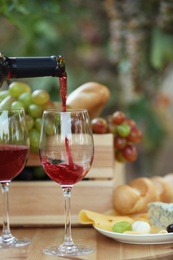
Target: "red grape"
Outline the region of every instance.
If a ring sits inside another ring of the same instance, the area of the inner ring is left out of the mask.
[[[126,144],[126,142],[127,142],[125,138],[117,136],[115,136],[114,139],[114,147],[116,150],[120,150],[124,148]]]
[[[125,119],[125,114],[124,113],[120,111],[117,111],[113,113],[112,117],[112,121],[113,123],[118,125],[123,123]]]
[[[136,160],[137,158],[137,150],[135,146],[131,145],[130,146],[129,144],[125,146],[122,150],[122,154],[127,161],[131,162]]]
[[[136,122],[134,120],[127,118],[124,120],[124,123],[128,124],[130,127],[135,126],[136,126]]]
[[[121,111],[117,111],[112,114],[105,119],[101,117],[95,118],[91,120],[92,129],[93,133],[97,134],[112,133],[114,138],[114,156],[117,161],[122,162],[122,163],[127,161],[132,162],[136,160],[138,155],[137,150],[134,144],[137,143],[141,142],[142,138],[142,134],[140,130],[138,128],[135,121],[130,118],[126,118],[125,114]]]
[[[107,122],[104,118],[98,117],[100,118],[96,118],[91,121],[92,129],[93,133],[100,134],[106,133],[107,131]]]
[[[136,127],[135,125],[131,127],[130,133],[127,137],[127,139],[126,137],[127,141],[135,143],[137,143],[141,142],[142,138],[142,134],[141,132],[137,127],[137,125]]]

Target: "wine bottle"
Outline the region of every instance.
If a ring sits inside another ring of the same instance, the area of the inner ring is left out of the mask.
[[[7,57],[0,54],[0,87],[1,87],[4,81],[11,78],[20,78],[41,77],[48,76],[57,77],[62,77],[65,73],[65,60],[61,55],[57,56],[43,57]]]

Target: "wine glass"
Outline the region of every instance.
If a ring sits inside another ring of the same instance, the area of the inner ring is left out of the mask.
[[[61,245],[54,246],[49,248],[43,249],[43,252],[48,255],[59,256],[67,256],[65,257],[85,255],[93,252],[93,249],[83,245],[78,245],[74,244],[71,232],[70,206],[71,192],[73,185],[77,183],[83,179],[90,169],[91,167],[94,155],[94,147],[93,138],[89,116],[87,110],[82,109],[70,110],[67,109],[66,112],[55,110],[48,110],[43,112],[39,150],[40,158],[42,166],[47,175],[54,181],[58,183],[62,187],[65,203],[65,230],[64,239]]]
[[[2,209],[3,223],[2,234],[0,238],[0,248],[7,248],[23,246],[28,245],[31,241],[27,238],[16,238],[12,235],[10,230],[9,215],[8,195],[9,191],[9,185],[13,178],[17,176],[23,169],[27,160],[29,152],[29,138],[27,134],[27,130],[25,122],[25,113],[23,109],[19,109],[0,110],[0,181],[2,189]]]

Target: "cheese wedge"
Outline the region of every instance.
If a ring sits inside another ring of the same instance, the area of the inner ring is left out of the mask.
[[[173,203],[154,202],[153,202],[148,205],[148,218],[152,226],[162,229],[166,229],[168,225],[169,225],[173,223]]]

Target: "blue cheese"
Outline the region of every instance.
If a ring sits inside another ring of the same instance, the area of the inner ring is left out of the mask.
[[[158,228],[162,229],[166,229],[167,226],[173,223],[173,203],[169,203],[155,202],[151,202],[153,203],[149,203],[148,208],[148,219],[151,225]]]

